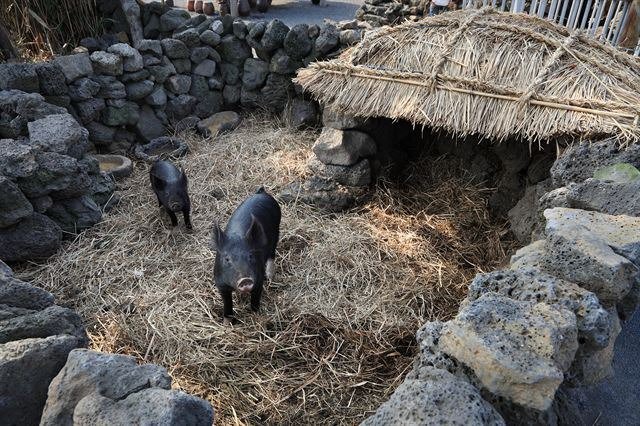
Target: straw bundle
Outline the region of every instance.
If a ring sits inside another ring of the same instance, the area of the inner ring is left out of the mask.
[[[498,140],[517,138],[532,142],[541,142],[557,138],[590,138],[613,134],[623,144],[638,141],[640,137],[640,60],[596,41],[579,32],[569,33],[567,29],[542,19],[524,14],[501,13],[490,7],[477,10],[456,11],[393,27],[385,27],[367,34],[364,40],[334,60],[314,63],[299,72],[296,80],[323,103],[360,116],[383,116],[441,129],[461,136],[474,134]]]
[[[213,253],[208,247],[212,222],[225,223],[239,202],[263,184],[272,194],[305,174],[308,152],[317,134],[287,129],[248,118],[240,128],[213,141],[189,138],[190,154],[178,162],[187,172],[193,211],[194,233],[170,232],[169,218],[158,210],[156,199],[149,187],[147,164],[137,164],[133,176],[123,183],[121,203],[98,225],[82,234],[46,264],[17,272],[54,293],[59,301],[73,307],[85,317],[94,349],[137,356],[142,361],[158,363],[168,368],[177,387],[210,399],[216,410],[216,424],[355,424],[387,398],[410,368],[415,350],[414,332],[426,319],[449,319],[456,311],[470,279],[477,271],[494,269],[511,247],[502,224],[492,224],[485,205],[490,192],[470,182],[454,160],[424,158],[407,170],[407,181],[381,183],[374,199],[360,210],[329,216],[303,204],[284,204],[281,237],[277,252],[275,280],[266,285],[260,314],[251,314],[247,301],[236,299],[235,306],[239,324],[229,328],[221,324],[222,302],[212,283]]]

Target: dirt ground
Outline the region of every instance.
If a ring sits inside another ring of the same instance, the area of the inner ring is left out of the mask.
[[[365,2],[362,0],[327,0],[325,5],[321,6],[312,4],[310,0],[274,0],[268,11],[264,14],[256,12],[249,17],[250,20],[266,20],[279,19],[290,27],[299,23],[316,24],[322,23],[324,19],[328,19],[336,21],[354,19],[356,10]],[[178,7],[186,8],[187,0],[175,0],[174,4]],[[217,1],[214,1],[215,8],[218,8]]]

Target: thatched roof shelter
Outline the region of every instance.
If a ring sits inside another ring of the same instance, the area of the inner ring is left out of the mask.
[[[549,21],[523,14],[502,13],[490,8],[446,13],[419,21],[369,32],[360,43],[333,60],[313,63],[298,73],[297,81],[323,104],[364,117],[382,116],[448,131],[458,135],[474,134],[499,140],[517,138],[539,142],[564,137],[588,138],[613,135],[625,143],[640,141],[640,60],[578,32],[572,32]]]

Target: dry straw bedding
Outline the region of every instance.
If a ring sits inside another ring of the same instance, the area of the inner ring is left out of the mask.
[[[456,11],[409,23],[368,32],[364,40],[334,60],[314,63],[299,71],[297,81],[325,104],[367,117],[381,116],[406,120],[460,135],[478,134],[493,139],[519,138],[530,143],[559,138],[594,138],[606,135],[616,136],[623,144],[640,141],[640,59],[592,39],[580,32],[570,33],[563,27],[542,19],[524,14],[502,13],[489,8]]]
[[[93,349],[126,354],[167,367],[177,387],[207,398],[215,407],[218,424],[356,424],[390,395],[411,366],[415,350],[414,333],[425,320],[453,316],[473,274],[496,267],[503,258],[509,243],[502,224],[491,224],[485,207],[488,191],[471,184],[451,159],[423,159],[407,170],[405,182],[380,183],[374,198],[361,208],[341,214],[328,214],[301,204],[284,204],[276,277],[266,288],[260,314],[251,314],[245,301],[236,306],[240,323],[231,328],[221,325],[221,301],[211,282],[214,253],[207,247],[213,221],[225,222],[237,204],[262,184],[272,193],[304,175],[310,146],[318,134],[291,130],[257,118],[248,118],[236,132],[210,140],[188,137],[191,153],[180,161],[190,178],[194,233],[186,233],[183,226],[172,234],[166,215],[161,214],[149,186],[147,164],[137,164],[133,177],[121,184],[122,202],[98,225],[80,235],[48,263],[21,271],[21,276],[55,293],[59,301],[79,311],[86,321]]]

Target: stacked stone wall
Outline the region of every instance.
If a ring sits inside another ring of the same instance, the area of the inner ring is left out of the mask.
[[[612,140],[578,145],[568,149],[555,161],[542,191],[527,191],[538,195],[533,206],[517,208],[524,220],[518,225],[522,235],[533,242],[519,250],[504,269],[476,275],[456,317],[448,322],[428,322],[416,333],[420,351],[413,369],[387,402],[362,424],[368,425],[415,424],[434,424],[453,419],[463,424],[538,424],[542,425],[581,424],[580,413],[565,396],[564,389],[595,385],[612,376],[614,344],[624,324],[635,312],[640,301],[640,220],[635,200],[640,179],[640,151],[634,146],[624,150]],[[464,401],[446,405],[441,401]],[[513,223],[517,216],[513,209],[511,217]]]

